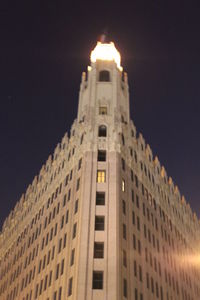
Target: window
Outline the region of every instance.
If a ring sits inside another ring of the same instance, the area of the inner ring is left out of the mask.
[[[126,180],[122,179],[122,191],[125,192],[125,181]]]
[[[121,137],[122,139],[122,145],[125,145],[125,139],[123,133]]]
[[[133,233],[133,247],[136,251],[136,237]]]
[[[107,129],[105,125],[100,125],[102,126],[99,126],[98,132],[98,136],[101,137],[106,137],[107,135]]]
[[[69,215],[69,210],[67,210],[65,218],[65,223],[67,224],[68,223]]]
[[[81,136],[80,143],[80,145],[83,143],[84,135],[83,133]]]
[[[62,245],[62,238],[60,238],[59,242],[58,253],[62,252],[61,251]]]
[[[71,253],[71,258],[70,265],[72,266],[74,264],[75,250],[74,248]]]
[[[67,197],[65,193],[63,200],[63,208],[66,204],[66,199]]]
[[[74,214],[76,214],[78,210],[78,198],[75,203]]]
[[[63,248],[67,247],[66,246],[67,238],[67,234],[65,233],[64,235]]]
[[[68,194],[68,201],[70,201],[71,193],[71,189],[69,189]]]
[[[98,161],[106,161],[106,151],[104,150],[98,150]]]
[[[105,170],[97,170],[97,182],[100,183],[104,183],[106,180],[106,174]]]
[[[132,224],[135,225],[135,214],[133,210],[132,215]]]
[[[151,290],[153,294],[154,292],[154,281],[152,277],[151,278]]]
[[[110,75],[109,71],[105,70],[103,70],[99,72],[99,81],[102,82],[109,82],[110,80]]]
[[[69,280],[68,285],[68,296],[72,295],[72,289],[73,279],[72,276]]]
[[[64,258],[61,263],[61,268],[60,275],[62,275],[64,271]]]
[[[139,266],[139,278],[142,283],[142,268],[140,264]]]
[[[127,281],[125,278],[123,281],[123,294],[126,299],[127,297]]]
[[[127,225],[123,224],[123,237],[126,241],[126,226]]]
[[[124,200],[122,202],[122,206],[123,214],[126,215],[126,204]]]
[[[94,245],[94,258],[104,258],[104,243],[102,242],[95,242]]]
[[[72,238],[74,239],[76,236],[77,223],[75,223],[73,227],[73,231]]]
[[[124,267],[127,267],[127,259],[126,252],[127,251],[123,250],[123,263]]]
[[[150,274],[146,273],[146,283],[148,290],[150,285],[149,282],[149,275]]]
[[[102,115],[107,115],[107,107],[105,106],[100,106],[99,109],[99,114]]]
[[[137,194],[136,196],[136,205],[138,209],[139,207],[139,198]]]
[[[122,165],[122,170],[125,170],[125,161],[122,157],[121,161]]]
[[[140,220],[138,216],[137,219],[137,228],[140,232]]]
[[[83,158],[79,159],[78,166],[78,170],[80,170],[82,163],[82,159]]]
[[[103,272],[101,271],[93,271],[93,289],[103,289]]]
[[[138,300],[138,292],[136,287],[135,290],[135,300]]]
[[[96,192],[96,205],[105,205],[105,192]]]
[[[78,191],[80,186],[80,178],[77,179],[76,187],[76,191]]]
[[[62,287],[60,287],[59,290],[58,296],[58,300],[61,300],[62,292]]]
[[[134,276],[137,277],[137,263],[135,259],[134,262]]]
[[[95,216],[95,230],[98,231],[103,231],[104,229],[104,216]]]
[[[56,280],[57,280],[59,276],[59,266],[61,265],[57,264],[56,271],[55,281]]]

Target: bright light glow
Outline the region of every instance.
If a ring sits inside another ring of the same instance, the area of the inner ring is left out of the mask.
[[[97,42],[97,44],[93,51],[91,53],[91,62],[95,63],[97,60],[114,61],[115,61],[116,64],[120,71],[122,71],[122,68],[120,64],[121,62],[121,58],[120,54],[115,47],[114,42],[106,43]]]

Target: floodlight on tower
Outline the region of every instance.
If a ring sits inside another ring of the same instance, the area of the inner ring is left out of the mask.
[[[95,63],[98,60],[110,61],[114,61],[116,63],[119,70],[122,71],[123,69],[120,64],[121,64],[121,58],[120,54],[116,48],[113,42],[107,43],[105,43],[97,42],[97,44],[93,51],[91,53],[91,57],[90,55],[91,61],[91,62]]]

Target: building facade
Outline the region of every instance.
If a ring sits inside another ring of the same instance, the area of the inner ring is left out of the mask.
[[[91,55],[91,64],[88,68],[87,73],[83,73],[80,88],[77,118],[71,127],[70,136],[66,134],[41,169],[4,223],[0,236],[0,300],[31,300],[35,299],[50,300],[150,300],[156,299],[167,300],[200,300],[200,273],[195,262],[199,252],[200,225],[199,221],[157,158],[153,156],[150,146],[146,144],[142,135],[136,133],[136,128],[130,117],[128,79],[120,64],[120,55],[113,43],[98,43]]]

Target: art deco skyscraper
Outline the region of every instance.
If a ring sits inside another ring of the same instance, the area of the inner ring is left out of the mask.
[[[149,300],[153,299],[170,300],[200,300],[200,273],[194,261],[199,252],[200,230],[199,221],[162,166],[157,157],[153,157],[150,146],[146,144],[141,134],[136,134],[135,124],[130,120],[128,79],[121,66],[120,55],[113,43],[104,43],[98,42],[91,54],[91,64],[88,68],[87,73],[83,73],[80,89],[77,119],[73,123],[69,137],[65,135],[34,180],[4,223],[0,238],[0,300],[31,300],[35,299],[50,300],[128,300]]]

